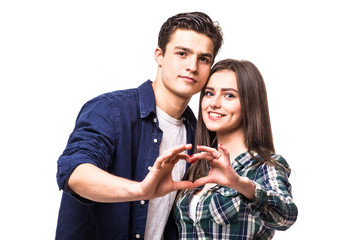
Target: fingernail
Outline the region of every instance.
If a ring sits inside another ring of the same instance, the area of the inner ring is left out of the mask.
[[[190,158],[193,158],[193,155],[191,155]]]
[[[224,145],[220,144],[218,144],[222,147]]]

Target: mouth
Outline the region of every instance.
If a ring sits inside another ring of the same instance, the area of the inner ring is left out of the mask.
[[[192,83],[197,83],[197,79],[196,81],[194,78],[186,76],[180,76],[185,82]]]
[[[217,120],[225,116],[226,115],[223,115],[219,113],[213,112],[209,112],[208,115],[211,120]]]

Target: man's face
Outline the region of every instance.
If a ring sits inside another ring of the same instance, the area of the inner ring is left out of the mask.
[[[204,34],[201,34],[194,31],[178,29],[172,35],[166,47],[165,53],[163,56],[160,48],[156,49],[156,60],[160,67],[161,74],[160,75],[161,81],[164,86],[170,93],[183,98],[189,98],[200,91],[204,86],[209,75],[214,56],[213,55],[214,46],[212,40]]]

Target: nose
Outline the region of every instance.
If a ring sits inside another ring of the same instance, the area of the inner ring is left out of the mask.
[[[221,102],[220,95],[215,95],[211,98],[210,107],[213,109],[217,109],[221,107]]]
[[[188,57],[187,70],[191,72],[196,72],[198,67],[197,64],[198,64],[197,59],[198,58],[194,56],[189,58]]]

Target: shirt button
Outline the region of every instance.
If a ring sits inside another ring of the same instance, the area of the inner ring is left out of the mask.
[[[157,121],[157,119],[155,118],[153,120],[155,124]]]
[[[144,205],[146,203],[144,202],[146,201],[142,200],[140,201],[141,205]]]
[[[155,138],[154,140],[153,138],[153,142],[156,143],[159,141]]]
[[[152,166],[149,166],[148,168],[149,172],[152,168]]]
[[[140,234],[136,234],[135,236],[138,240],[140,238]]]

